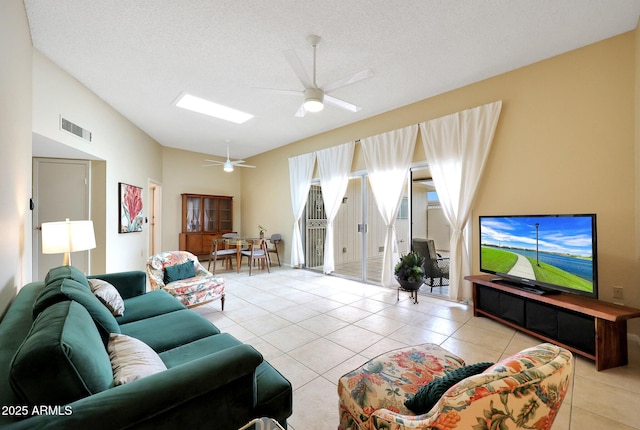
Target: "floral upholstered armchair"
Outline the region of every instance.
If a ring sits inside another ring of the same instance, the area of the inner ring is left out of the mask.
[[[225,289],[224,280],[212,274],[204,268],[195,255],[185,251],[171,251],[159,253],[150,257],[147,261],[146,267],[152,290],[164,289],[188,307],[192,307],[210,302],[217,299],[221,299],[221,307],[224,311]]]
[[[436,345],[428,344],[404,348],[381,355],[340,378],[338,386],[340,423],[339,430],[371,429],[388,430],[415,429],[438,429],[442,430],[471,429],[479,430],[528,428],[535,429],[550,429],[569,387],[572,376],[573,362],[571,353],[566,349],[546,343],[522,351],[491,366],[482,373],[470,376],[447,389],[428,412],[418,415],[407,408],[404,403],[418,391],[419,387],[464,365],[463,360]]]

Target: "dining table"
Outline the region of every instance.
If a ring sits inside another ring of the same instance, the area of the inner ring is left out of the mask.
[[[241,261],[242,255],[242,251],[245,251],[249,249],[248,247],[243,247],[244,244],[256,240],[265,239],[258,237],[246,237],[238,234],[231,237],[224,238],[226,242],[226,247],[236,247],[236,263],[237,273],[240,273]]]

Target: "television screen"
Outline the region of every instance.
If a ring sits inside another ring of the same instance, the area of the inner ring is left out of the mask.
[[[564,291],[597,298],[596,214],[583,215],[550,215],[480,216],[480,271],[494,274],[525,287],[533,287],[535,292],[542,294],[550,291]]]

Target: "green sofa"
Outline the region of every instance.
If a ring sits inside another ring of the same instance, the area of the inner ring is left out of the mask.
[[[30,283],[19,291],[0,324],[0,429],[160,429],[193,428],[238,429],[253,418],[266,416],[277,419],[286,429],[286,420],[292,413],[292,385],[252,347],[219,330],[199,313],[188,309],[164,290],[146,292],[146,274],[138,271],[91,276],[112,283],[124,300],[124,315],[114,316],[91,292],[87,278],[74,267],[63,266],[51,270],[43,282]],[[115,385],[107,345],[112,332],[120,333],[139,340],[151,347],[167,369],[121,385]]]

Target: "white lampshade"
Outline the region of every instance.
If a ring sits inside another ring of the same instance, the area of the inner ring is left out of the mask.
[[[91,220],[72,221],[67,220],[60,222],[48,222],[42,224],[42,250],[43,254],[49,254],[64,253],[63,265],[71,265],[70,253],[72,252],[88,250],[96,247],[93,223]]]

